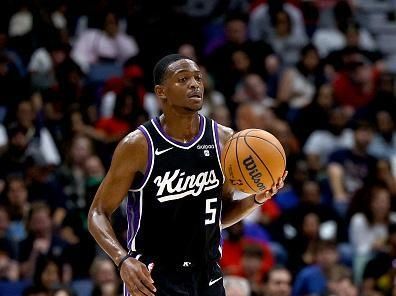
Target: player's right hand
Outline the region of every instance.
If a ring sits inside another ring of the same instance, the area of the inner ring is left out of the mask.
[[[146,265],[134,258],[130,257],[121,265],[120,275],[126,286],[131,295],[136,296],[155,296],[156,289],[153,284],[154,282],[146,266]]]

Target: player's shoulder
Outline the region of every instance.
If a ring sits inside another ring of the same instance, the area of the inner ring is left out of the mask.
[[[121,140],[117,146],[116,150],[118,153],[125,154],[129,154],[135,152],[148,150],[148,144],[145,136],[141,130],[140,129],[136,129],[128,134]]]
[[[224,126],[225,125],[217,124],[218,128],[218,132],[219,138],[222,143],[224,143],[229,139],[232,137],[235,132],[232,128]]]

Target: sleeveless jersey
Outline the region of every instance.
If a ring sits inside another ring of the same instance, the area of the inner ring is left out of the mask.
[[[134,185],[129,192],[127,208],[128,226],[128,249],[136,254],[147,255],[164,264],[188,266],[205,264],[218,260],[221,255],[220,243],[221,195],[224,178],[220,163],[220,148],[216,122],[203,116],[199,115],[200,121],[199,131],[192,141],[183,144],[167,136],[162,128],[158,118],[153,119],[138,128],[145,136],[148,144],[148,158],[146,172],[138,186]]]

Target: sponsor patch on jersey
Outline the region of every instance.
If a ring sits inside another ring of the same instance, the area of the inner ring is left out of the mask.
[[[204,150],[211,149],[215,149],[215,145],[211,144],[207,145],[198,145],[196,146],[198,150]]]

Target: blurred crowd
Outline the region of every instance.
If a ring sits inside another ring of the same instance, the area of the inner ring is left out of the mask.
[[[289,174],[285,187],[273,198],[245,220],[224,231],[221,265],[225,274],[224,282],[228,296],[302,296],[306,295],[369,296],[396,296],[396,100],[395,93],[396,53],[396,1],[392,0],[229,0],[185,0],[171,1],[137,0],[16,0],[2,0],[0,4],[0,295],[51,296],[122,295],[122,286],[114,265],[99,248],[87,231],[87,213],[92,199],[110,164],[113,151],[119,140],[146,120],[160,114],[159,104],[153,93],[152,70],[154,63],[165,54],[179,52],[197,61],[204,75],[205,99],[202,113],[237,131],[249,128],[265,129],[277,137],[285,149]],[[127,227],[124,204],[113,216],[117,236],[125,245]],[[237,193],[235,198],[243,198],[245,194]]]

